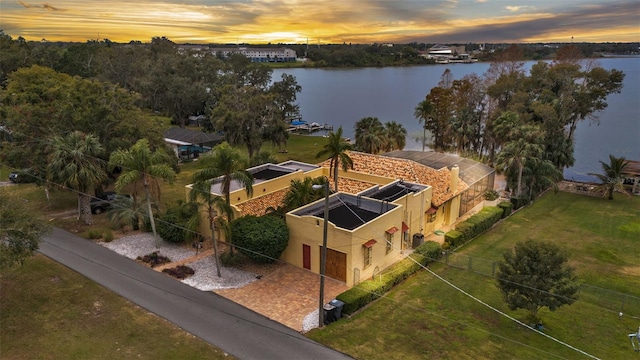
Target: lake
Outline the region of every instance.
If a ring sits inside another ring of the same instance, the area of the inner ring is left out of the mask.
[[[448,64],[424,66],[346,69],[274,69],[273,80],[279,80],[283,73],[294,75],[302,89],[298,96],[302,118],[309,123],[314,122],[333,125],[335,130],[342,125],[346,137],[354,138],[353,128],[356,121],[369,116],[379,118],[382,122],[393,121],[401,123],[408,131],[406,150],[422,150],[422,127],[413,115],[416,106],[438,82],[445,69],[449,68],[456,80],[468,74],[475,73],[482,76],[489,67],[489,62],[468,64]],[[575,165],[564,172],[565,178],[580,181],[595,181],[587,173],[600,171],[599,161],[608,161],[609,154],[633,160],[640,160],[640,57],[620,58],[605,58],[597,60],[604,69],[617,69],[625,72],[624,87],[621,94],[611,94],[607,100],[608,108],[596,114],[600,121],[600,126],[587,120],[580,123],[575,134]],[[530,68],[535,62],[526,62],[526,67]]]

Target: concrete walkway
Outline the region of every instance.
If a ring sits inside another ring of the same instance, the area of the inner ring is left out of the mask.
[[[42,240],[39,252],[85,276],[144,308],[172,322],[183,329],[240,359],[351,359],[350,357],[306,338],[297,332],[212,292],[204,292],[186,285],[152,269],[143,266],[104,247],[60,229],[55,230]]]

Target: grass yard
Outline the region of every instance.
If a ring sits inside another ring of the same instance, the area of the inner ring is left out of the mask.
[[[485,259],[485,263],[501,260],[503,251],[526,239],[550,240],[565,245],[581,282],[626,294],[626,296],[596,288],[582,287],[579,301],[552,312],[541,310],[539,314],[543,319],[544,333],[603,359],[629,359],[635,356],[627,335],[638,330],[640,320],[640,197],[627,198],[617,194],[615,201],[566,193],[549,193],[529,207],[517,213],[490,231],[458,251],[462,255]],[[309,333],[309,337],[360,359],[481,359],[541,359],[562,358],[579,359],[588,357],[557,343],[511,321],[473,300],[423,270],[351,319],[345,319]],[[525,311],[510,311],[504,303],[492,277],[439,263],[431,266],[432,270],[481,300],[520,320],[528,318]],[[483,266],[481,259],[473,259],[477,266]],[[618,312],[622,309],[626,315],[619,319]]]
[[[0,339],[0,358],[7,359],[228,359],[232,357],[170,323],[125,300],[119,296],[71,270],[41,255],[37,255],[27,260],[23,267],[15,267],[0,276]]]

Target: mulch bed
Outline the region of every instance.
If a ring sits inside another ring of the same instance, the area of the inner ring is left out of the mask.
[[[152,253],[141,257],[139,256],[135,259],[146,264],[152,267],[152,268],[168,263],[172,262],[171,261],[168,257],[161,255],[160,256],[157,251]]]
[[[184,279],[189,277],[195,273],[195,271],[191,268],[187,266],[183,265],[179,265],[173,268],[168,268],[161,271],[177,279]]]

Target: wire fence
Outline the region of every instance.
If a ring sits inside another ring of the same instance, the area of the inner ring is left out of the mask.
[[[628,316],[640,319],[640,297],[594,286],[587,284],[581,284],[579,291],[579,300],[618,313],[623,313],[623,316]],[[496,278],[496,273],[498,268],[497,261],[474,257],[449,251],[444,251],[442,260],[446,265],[460,269],[477,273],[486,276]]]

